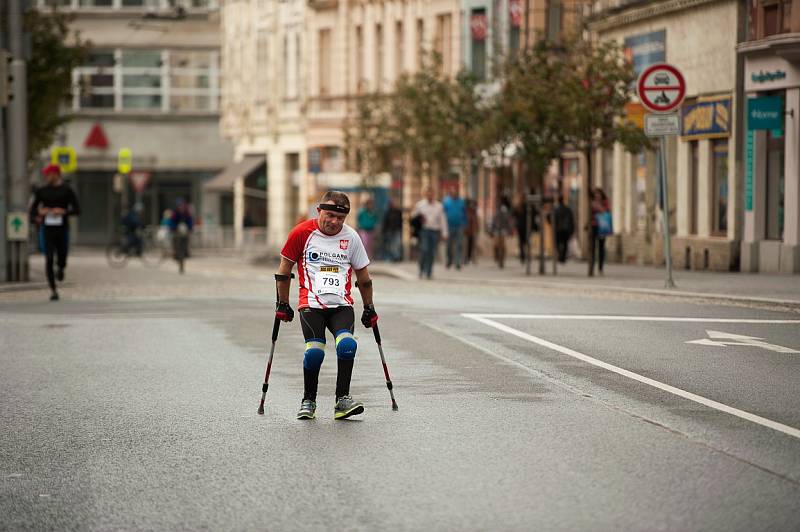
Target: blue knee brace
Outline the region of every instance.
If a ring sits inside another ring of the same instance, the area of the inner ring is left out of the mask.
[[[336,333],[336,349],[337,357],[343,359],[354,359],[357,348],[357,343],[352,334],[349,330],[341,330]]]
[[[306,343],[306,348],[304,354],[304,359],[303,368],[311,370],[320,370],[325,354],[325,344],[324,340],[312,339]]]

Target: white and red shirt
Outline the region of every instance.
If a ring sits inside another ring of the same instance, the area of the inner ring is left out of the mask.
[[[299,307],[324,308],[344,306],[352,306],[354,302],[351,296],[352,272],[366,267],[370,262],[361,239],[354,229],[345,224],[337,235],[330,236],[325,234],[320,230],[316,219],[311,219],[297,225],[290,233],[281,253],[283,257],[297,264],[299,283]]]

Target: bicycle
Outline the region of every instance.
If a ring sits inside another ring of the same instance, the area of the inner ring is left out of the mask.
[[[123,232],[119,232],[115,238],[106,248],[106,257],[109,264],[112,268],[124,268],[131,257],[136,257],[140,258],[145,266],[154,268],[159,266],[167,257],[168,253],[164,246],[160,243],[153,228],[149,227],[137,230],[141,245],[140,250],[130,244],[128,235]]]

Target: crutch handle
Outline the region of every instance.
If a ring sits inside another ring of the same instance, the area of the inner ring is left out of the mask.
[[[280,319],[277,317],[275,317],[273,326],[272,335],[272,340],[273,344],[277,340],[280,323]]]

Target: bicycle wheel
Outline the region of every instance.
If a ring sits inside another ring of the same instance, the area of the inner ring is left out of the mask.
[[[128,259],[128,255],[123,245],[118,242],[111,242],[106,249],[106,257],[109,264],[112,268],[121,268],[125,266]]]
[[[160,266],[167,256],[167,252],[163,246],[158,241],[152,231],[146,230],[143,235],[142,240],[142,246],[143,246],[141,258],[145,266],[154,268]]]

